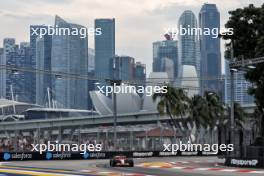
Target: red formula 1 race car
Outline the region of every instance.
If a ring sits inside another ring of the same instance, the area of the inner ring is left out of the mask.
[[[133,167],[134,165],[134,163],[133,159],[130,159],[125,156],[121,155],[117,156],[113,157],[114,158],[110,160],[110,167]]]

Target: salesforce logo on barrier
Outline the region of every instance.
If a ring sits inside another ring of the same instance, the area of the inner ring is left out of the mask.
[[[83,155],[84,160],[85,159],[88,159],[89,157],[90,156],[88,152],[85,152]]]
[[[11,158],[11,154],[9,153],[4,153],[3,159],[5,160],[9,160]]]
[[[52,159],[52,153],[48,152],[46,154],[46,159],[48,160]]]

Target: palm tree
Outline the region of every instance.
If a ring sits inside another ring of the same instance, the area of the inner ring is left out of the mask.
[[[224,111],[223,105],[220,101],[219,97],[213,92],[205,92],[204,96],[196,95],[195,95],[190,99],[189,104],[189,119],[192,123],[196,125],[197,131],[200,131],[201,128],[206,129],[210,128],[209,129],[210,135],[212,135],[212,132],[222,118]]]
[[[206,128],[208,125],[209,120],[208,112],[208,108],[207,103],[205,98],[199,95],[195,95],[190,99],[189,104],[189,120],[195,124],[197,129],[200,129],[202,127]]]
[[[209,127],[212,129],[218,124],[221,122],[224,116],[224,106],[222,102],[221,102],[219,97],[216,93],[207,91],[206,93],[205,91],[204,97],[205,97],[208,109],[208,113],[209,117],[207,118]]]
[[[170,118],[175,128],[177,128],[182,132],[181,126],[180,125],[176,119],[176,117],[180,117],[182,120],[183,118],[187,112],[188,108],[188,97],[184,90],[175,88],[168,85],[167,86],[167,93],[157,93],[153,94],[153,99],[155,103],[158,99],[158,102],[157,109],[160,114],[167,114]]]
[[[178,128],[182,133],[183,131],[180,124],[179,125],[179,120],[176,120],[176,117],[180,117],[182,124],[186,127],[188,122],[196,125],[197,129],[201,128],[201,127],[205,128],[210,127],[210,130],[217,126],[223,117],[224,109],[219,97],[215,93],[211,92],[205,92],[204,97],[198,95],[194,95],[190,100],[186,93],[183,89],[178,89],[167,85],[167,93],[159,94],[153,94],[153,100],[158,102],[157,109],[160,114],[166,114],[170,117],[172,124],[173,122],[174,127]],[[189,118],[183,118],[187,113]]]
[[[241,135],[244,127],[244,125],[243,127],[244,123],[246,114],[242,107],[241,107],[239,103],[235,102],[234,105],[234,124],[235,128],[239,130]],[[226,129],[226,130],[226,132],[230,131],[228,130],[227,129],[230,128],[230,121],[231,107],[229,106],[227,106],[228,113],[224,118],[222,122],[222,127]]]
[[[198,136],[200,133],[201,128],[206,129],[208,125],[209,120],[208,109],[207,103],[205,98],[199,95],[194,95],[191,99],[190,97],[189,106],[189,119],[188,119],[193,126],[194,127],[196,127],[196,139],[198,139]]]
[[[224,114],[224,106],[219,97],[216,93],[210,91],[206,91],[204,94],[204,98],[206,99],[207,107],[208,108],[207,111],[208,116],[206,120],[207,120],[208,131],[211,137],[211,144],[213,141],[213,131],[214,129],[218,129],[218,132],[221,131],[221,124],[223,120]]]

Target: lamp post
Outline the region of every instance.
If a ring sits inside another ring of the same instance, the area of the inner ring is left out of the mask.
[[[117,136],[117,128],[116,130],[117,126],[117,105],[116,94],[113,90],[113,109],[114,123],[114,148],[116,151]]]
[[[235,137],[234,132],[235,127],[234,120],[234,74],[235,70],[233,69],[230,70],[231,75],[230,80],[231,78],[230,82],[231,94],[230,93],[231,102],[230,123],[230,143],[233,144],[234,144],[234,135]]]
[[[114,127],[114,148],[116,151],[117,137],[117,101],[115,89],[115,86],[119,86],[121,84],[121,80],[117,80],[113,79],[115,80],[110,80],[110,82],[113,87],[113,111],[114,125],[113,123]]]
[[[106,79],[106,82],[110,82],[110,85],[111,83],[113,90],[112,88],[113,92],[112,94],[113,104],[113,113],[114,123],[113,121],[114,129],[114,149],[116,152],[117,136],[117,99],[115,90],[115,86],[117,86],[121,85],[122,80],[118,79],[119,78],[121,77],[118,73],[117,63],[116,58],[113,58],[113,64],[112,62],[113,75],[112,79]]]

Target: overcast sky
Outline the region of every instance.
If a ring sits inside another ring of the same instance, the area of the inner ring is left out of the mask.
[[[147,65],[147,72],[151,72],[152,56],[152,42],[156,41],[163,40],[164,28],[169,27],[175,27],[181,14],[185,10],[192,10],[197,15],[203,3],[215,3],[220,11],[221,19],[221,25],[224,25],[228,18],[228,11],[245,6],[252,3],[259,7],[264,0],[178,0],[0,0],[0,34],[1,48],[3,38],[10,37],[16,38],[16,42],[29,41],[29,25],[34,24],[39,24],[54,25],[54,18],[56,14],[60,16],[69,22],[80,24],[87,27],[93,27],[94,19],[99,18],[116,18],[116,54],[121,55],[128,55],[133,57]],[[94,41],[93,37],[89,37],[89,47],[94,48]]]

